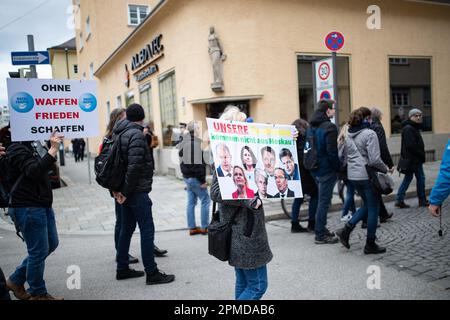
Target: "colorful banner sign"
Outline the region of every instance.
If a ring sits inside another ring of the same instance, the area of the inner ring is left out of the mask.
[[[217,175],[221,192],[222,198],[227,200],[240,199],[252,199],[258,192],[261,199],[274,198],[303,198],[296,145],[293,138],[294,126],[286,125],[276,125],[225,121],[207,118],[210,141]]]
[[[7,79],[8,95],[10,115],[12,141],[25,141],[48,140],[52,132],[56,131],[67,138],[79,138],[99,136],[98,113],[96,91],[96,81],[37,79]]]

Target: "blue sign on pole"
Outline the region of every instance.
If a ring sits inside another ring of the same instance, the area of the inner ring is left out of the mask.
[[[25,51],[23,52],[11,52],[11,56],[12,64],[15,65],[31,65],[50,64],[50,59],[48,51],[37,51],[33,52]]]

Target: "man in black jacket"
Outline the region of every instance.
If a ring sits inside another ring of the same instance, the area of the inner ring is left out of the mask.
[[[307,131],[307,135],[314,134],[317,153],[318,168],[310,171],[315,179],[319,190],[318,199],[318,203],[315,222],[315,244],[332,244],[340,241],[326,228],[327,220],[327,214],[331,204],[334,186],[337,180],[337,174],[340,169],[340,162],[338,156],[337,140],[338,132],[336,125],[332,123],[330,119],[334,117],[335,113],[334,100],[319,100],[317,108],[312,117],[310,122],[311,126]]]
[[[180,167],[186,186],[186,190],[188,195],[187,202],[187,220],[190,235],[201,234],[207,234],[207,228],[209,221],[210,199],[207,188],[206,177],[206,165],[203,159],[203,152],[201,146],[202,141],[196,135],[198,130],[197,125],[193,120],[187,126],[187,131],[183,137],[182,142],[178,144],[180,160]],[[197,227],[195,219],[195,208],[198,197],[201,201],[201,228]]]
[[[127,118],[118,122],[114,129],[114,136],[120,136],[121,153],[126,163],[126,171],[123,184],[120,190],[112,190],[117,202],[122,205],[122,224],[118,247],[117,267],[116,280],[140,277],[146,275],[146,285],[173,282],[175,275],[166,275],[158,270],[154,257],[154,226],[152,214],[152,203],[148,195],[152,187],[153,167],[149,150],[143,132],[143,122],[145,115],[142,106],[133,103],[126,110]],[[130,269],[128,254],[131,238],[136,226],[136,222],[139,226],[141,241],[142,259],[146,272]]]
[[[50,148],[47,152],[39,142],[12,142],[7,148],[6,160],[8,169],[5,183],[11,194],[11,203],[10,207],[14,209],[9,212],[17,228],[22,234],[27,247],[28,255],[22,263],[6,281],[7,288],[12,291],[17,298],[23,300],[63,300],[60,298],[56,298],[48,294],[43,277],[46,258],[58,247],[58,237],[54,212],[52,208],[53,196],[48,173],[56,159],[60,144],[64,138],[53,133],[50,139]],[[26,281],[29,285],[28,293],[24,287]],[[16,188],[12,191],[14,184]]]
[[[395,206],[402,208],[409,208],[410,206],[405,203],[404,200],[406,192],[413,178],[414,174],[417,182],[417,193],[419,200],[419,207],[424,207],[428,206],[428,202],[426,198],[425,189],[425,175],[423,169],[423,163],[425,163],[425,149],[423,140],[420,132],[422,121],[422,112],[418,109],[414,108],[409,113],[409,119],[402,123],[401,158],[398,167],[399,171],[405,174],[404,179],[398,190]]]

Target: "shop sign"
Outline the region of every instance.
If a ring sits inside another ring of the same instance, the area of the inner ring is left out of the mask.
[[[136,81],[139,82],[143,80],[153,74],[159,71],[158,65],[157,64],[153,64],[143,70],[137,74],[135,76]]]
[[[148,62],[159,56],[162,52],[165,47],[161,44],[162,34],[161,34],[156,37],[148,44],[132,57],[131,66],[132,71],[133,71],[144,65]]]

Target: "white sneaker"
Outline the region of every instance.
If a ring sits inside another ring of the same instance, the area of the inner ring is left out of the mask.
[[[346,222],[351,221],[349,220],[353,217],[352,216],[349,212],[348,214],[342,217],[341,216],[341,220],[340,218],[341,222]]]

